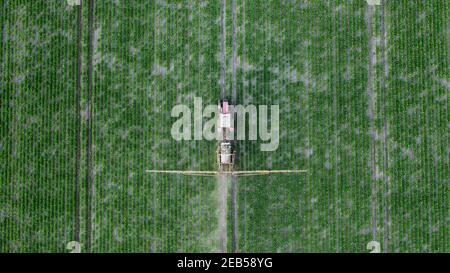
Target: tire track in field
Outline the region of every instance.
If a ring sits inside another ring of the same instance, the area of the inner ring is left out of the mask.
[[[229,176],[219,175],[217,178],[218,211],[218,222],[219,244],[219,251],[223,253],[227,252],[227,209],[228,187]],[[226,68],[225,50],[226,41],[225,43],[226,37],[225,21],[226,11],[226,0],[221,0],[220,13],[220,23],[221,33],[220,42],[221,60],[221,64],[220,87],[221,91],[220,95],[221,99],[226,99],[226,94],[225,76]]]
[[[10,159],[12,150],[11,149],[12,140],[11,119],[12,107],[10,94],[9,83],[5,83],[3,91],[0,96],[0,107],[8,109],[6,112],[0,111],[1,126],[0,133],[0,140],[4,146],[4,156],[2,153],[2,158],[5,158],[5,165],[0,177],[6,181],[10,181],[11,165]],[[7,0],[3,2],[1,13],[2,33],[1,41],[2,45],[0,57],[0,68],[3,72],[0,74],[2,83],[7,79],[7,75],[9,75],[9,71],[7,69],[9,60],[6,55],[8,53],[7,48],[8,33],[7,32],[7,26],[9,26],[9,19],[6,17],[9,13]],[[10,221],[6,220],[5,225],[0,226],[0,240],[9,240]],[[0,196],[0,201],[5,203],[10,193],[9,187],[6,187],[4,192]],[[0,247],[0,252],[4,253],[11,252],[9,246],[3,243]],[[7,204],[12,208],[11,207],[11,203]],[[6,141],[3,142],[4,137]],[[7,124],[5,126],[3,122]],[[8,213],[12,209],[9,209]]]
[[[94,34],[93,27],[93,22],[94,18],[93,14],[94,8],[94,0],[89,0],[88,3],[88,85],[87,104],[88,108],[87,119],[87,131],[86,135],[87,139],[86,156],[86,179],[85,183],[86,197],[86,227],[85,225],[86,232],[85,236],[86,240],[85,244],[86,252],[89,252],[90,248],[91,240],[91,207],[92,185],[92,175],[93,177],[92,168],[92,128],[93,124],[92,113],[92,101],[93,79],[93,52],[94,48],[93,43]]]
[[[152,214],[152,220],[153,222],[151,234],[152,234],[152,242],[150,248],[150,253],[155,253],[157,250],[156,242],[157,244],[156,235],[156,206],[157,206],[156,202],[157,198],[156,193],[156,185],[157,181],[155,176],[153,176],[152,183],[152,204],[151,208]],[[156,34],[157,36],[156,27],[157,23],[159,24],[159,20],[157,21],[157,6],[154,2],[153,13],[153,22],[152,20],[153,27],[153,31],[152,35],[153,39],[152,44],[153,42],[152,71],[156,66],[156,43],[157,39]],[[153,94],[155,98],[153,101],[153,109],[157,109],[156,96],[156,80],[152,77],[152,84]],[[152,166],[157,166],[156,154],[152,152]],[[156,140],[157,135],[155,130],[153,130],[153,138]],[[154,128],[156,128],[156,121],[154,125]],[[160,128],[161,128],[161,124],[157,124]]]
[[[450,7],[448,7],[447,10],[448,16],[447,41],[447,45],[448,49],[447,54],[448,63],[446,64],[450,64]],[[449,233],[445,232],[444,235],[444,242],[446,242],[444,245],[444,249],[450,249],[448,246],[449,244],[449,240],[448,239]],[[449,141],[450,139],[449,134],[447,134],[447,151],[449,151],[450,149]],[[448,220],[444,222],[445,230],[449,230],[449,225],[448,227],[450,220],[449,222]],[[450,190],[448,190],[447,193],[447,199],[450,200]],[[446,109],[447,117],[449,117],[448,112],[448,102],[446,105]],[[450,214],[450,208],[447,213],[448,219]],[[448,162],[450,158],[448,155],[447,158],[447,162]]]
[[[368,34],[368,46],[369,50],[368,67],[368,78],[367,93],[369,101],[370,135],[371,135],[370,142],[370,165],[372,185],[371,209],[372,223],[372,240],[376,240],[376,185],[375,162],[375,143],[374,106],[373,74],[373,68],[374,64],[373,59],[375,54],[374,50],[372,27],[373,11],[372,6],[368,5],[366,9],[366,18]]]
[[[232,3],[232,92],[231,101],[233,105],[236,105],[236,77],[237,55],[236,32],[237,32],[236,19],[236,0],[233,0]],[[232,201],[231,211],[232,209],[232,253],[236,253],[237,249],[237,177],[233,175],[231,183],[232,188],[231,192],[232,198],[231,203]],[[234,120],[234,127],[237,128],[237,122],[235,117]]]
[[[337,10],[335,4],[332,7],[332,25],[333,41],[332,39],[333,47],[333,82],[333,104],[334,126],[334,137],[333,135],[334,143],[334,167],[335,169],[334,174],[335,194],[336,192],[335,208],[336,238],[336,242],[335,251],[338,252],[340,243],[339,238],[339,231],[340,233],[339,224],[339,200],[337,195],[338,193],[338,155],[337,147],[338,145],[337,114],[337,87],[336,89],[337,83],[337,52],[336,37],[337,33],[336,24],[336,14]]]
[[[245,7],[246,1],[244,0],[242,3],[242,31],[241,29],[242,35],[242,62],[244,63],[246,59],[246,51],[245,34],[245,30],[246,14]],[[246,235],[247,215],[246,207],[247,205],[247,197],[245,192],[244,191],[243,212],[243,220],[242,218],[243,226],[243,240],[242,238],[243,243],[243,247],[244,251],[246,250],[247,234]],[[245,80],[245,69],[242,69],[242,78],[244,82]],[[246,163],[244,159],[243,165],[244,169],[247,169]],[[242,89],[242,94],[244,94],[245,87],[244,83],[242,86],[243,90]],[[242,188],[246,189],[246,181],[244,181],[244,187]]]
[[[75,216],[74,237],[75,241],[80,242],[80,171],[81,149],[81,135],[82,131],[81,118],[81,95],[82,65],[82,3],[79,4],[77,15],[78,32],[77,51],[77,68],[76,91],[76,132],[76,150],[75,183]]]
[[[238,218],[237,211],[237,177],[232,175],[231,180],[232,178],[231,185],[231,195],[232,201],[231,199],[232,205],[231,207],[232,213],[232,253],[236,253],[237,251],[237,216]]]
[[[226,43],[226,25],[225,27],[226,19],[226,0],[221,0],[221,4],[220,9],[221,12],[220,17],[220,26],[221,30],[220,43],[220,49],[221,53],[220,58],[221,65],[220,84],[221,93],[220,95],[222,99],[225,99],[226,95],[226,83],[225,85],[226,79],[226,74],[225,76],[226,70],[226,47],[225,49]]]
[[[382,163],[383,173],[382,177],[383,181],[383,187],[384,187],[382,200],[383,204],[383,221],[384,227],[383,250],[386,254],[388,252],[389,236],[389,209],[388,205],[389,182],[386,175],[386,171],[388,170],[388,153],[386,141],[387,133],[387,127],[385,111],[385,100],[386,90],[387,90],[385,81],[388,74],[387,59],[387,46],[386,41],[387,41],[384,18],[385,18],[385,9],[384,4],[383,0],[380,7],[380,17],[379,15],[380,23],[380,33],[381,43],[380,43],[382,55],[380,59],[381,64],[380,65],[381,68],[380,79],[381,94],[380,99],[380,113],[382,117],[382,135],[381,139],[382,143]]]
[[[223,253],[227,253],[227,211],[228,189],[228,185],[230,180],[230,176],[226,175],[218,175],[217,178],[218,200],[218,222],[219,244],[219,252]]]

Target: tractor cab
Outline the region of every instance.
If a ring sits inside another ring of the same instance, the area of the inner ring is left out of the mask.
[[[233,148],[233,143],[230,141],[224,140],[219,143],[217,154],[217,158],[219,167],[221,171],[232,171],[233,169],[235,158],[235,152]]]
[[[223,131],[224,135],[226,131],[233,131],[232,116],[231,118],[232,113],[230,113],[230,106],[228,101],[226,100],[221,100],[218,105],[219,111],[218,124],[218,128]],[[225,138],[226,137],[222,138],[225,139]]]
[[[233,132],[232,115],[230,108],[229,102],[226,100],[220,100],[218,106],[219,110],[218,123],[218,130],[221,135],[221,140],[218,145],[217,152],[217,158],[220,171],[232,171],[233,169],[235,158],[234,144],[232,140],[228,139],[227,136],[230,132]]]

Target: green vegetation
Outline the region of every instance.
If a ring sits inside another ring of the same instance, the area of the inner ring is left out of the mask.
[[[0,252],[68,252],[66,246],[69,241],[80,241],[84,252],[206,252],[219,250],[219,235],[216,178],[146,174],[145,169],[216,170],[215,141],[176,141],[171,138],[171,108],[178,103],[193,106],[193,97],[201,97],[204,104],[216,104],[220,94],[220,1],[97,1],[91,10],[86,0],[81,7],[71,7],[61,0],[44,1],[2,0],[0,21],[2,29],[0,107]],[[369,8],[365,0],[307,1],[236,1],[236,29],[233,29],[232,0],[226,2],[226,89],[232,90],[232,31],[236,31],[237,59],[237,104],[280,105],[280,146],[275,152],[260,152],[261,141],[242,141],[237,144],[239,170],[276,169],[308,169],[306,174],[285,174],[256,177],[239,177],[237,187],[237,252],[367,252],[367,242],[374,240],[380,242],[382,252],[450,252],[449,228],[450,198],[449,184],[448,99],[450,80],[449,53],[449,2],[445,0],[425,1],[395,0]],[[230,252],[232,234],[231,201],[229,197],[227,237]]]

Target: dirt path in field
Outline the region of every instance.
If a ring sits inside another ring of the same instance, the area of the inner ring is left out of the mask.
[[[231,196],[232,224],[232,240],[231,245],[233,253],[236,252],[237,246],[237,176],[218,176],[217,182],[218,196],[218,223],[220,246],[220,252],[227,252],[227,211],[228,189],[228,185],[231,184]],[[221,0],[221,15],[220,19],[221,33],[220,45],[221,55],[221,73],[220,77],[221,99],[230,99],[227,97],[226,84],[226,25],[226,0]],[[237,57],[237,44],[236,39],[237,33],[236,4],[236,0],[232,0],[232,79],[231,102],[234,106],[236,103],[236,79]]]
[[[219,252],[223,253],[227,253],[227,209],[228,189],[228,185],[230,180],[230,176],[223,175],[219,175],[217,178],[218,205],[218,222],[219,244]]]
[[[375,117],[375,102],[373,84],[373,71],[375,54],[375,50],[373,41],[372,24],[373,10],[372,6],[368,5],[367,4],[365,17],[368,31],[368,46],[369,50],[368,79],[366,92],[367,92],[369,110],[370,126],[370,168],[372,184],[371,208],[372,236],[372,240],[376,241],[376,228],[377,224],[376,219],[376,190],[376,169],[375,165],[376,161],[375,154],[375,143],[376,131],[374,123]]]
[[[366,94],[368,99],[370,126],[370,170],[372,185],[371,206],[372,240],[376,242],[377,228],[377,170],[378,170],[376,154],[376,146],[375,139],[378,133],[375,127],[375,111],[377,110],[374,86],[374,67],[376,60],[374,38],[374,34],[372,31],[373,13],[374,11],[372,6],[366,5],[365,17],[368,35],[369,61],[367,72],[367,81]]]

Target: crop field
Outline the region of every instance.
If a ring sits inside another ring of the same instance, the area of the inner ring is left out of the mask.
[[[364,0],[212,0],[127,0],[81,0],[81,5],[65,0],[0,0],[1,11],[0,96],[0,252],[70,252],[69,242],[80,242],[81,252],[370,252],[369,241],[379,242],[381,252],[450,252],[450,116],[448,111],[450,83],[450,0],[381,0],[380,5],[370,5]],[[217,177],[146,173],[147,169],[213,171],[217,169],[216,141],[201,140],[175,141],[170,131],[177,118],[171,116],[172,107],[181,103],[193,109],[195,97],[201,98],[204,105],[217,103],[224,94],[229,99],[235,98],[237,105],[279,105],[279,142],[276,151],[261,151],[262,139],[237,141],[236,170],[307,170],[303,173],[282,173],[263,176]]]

